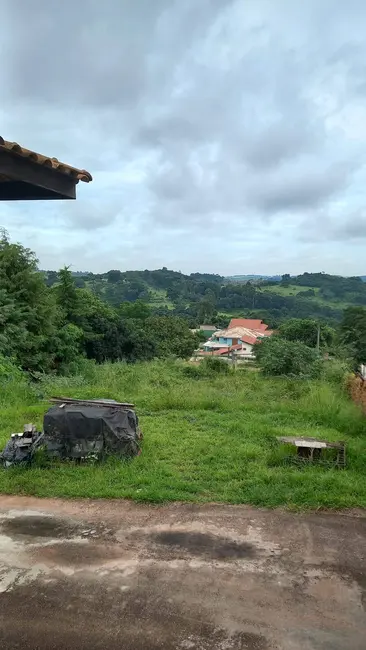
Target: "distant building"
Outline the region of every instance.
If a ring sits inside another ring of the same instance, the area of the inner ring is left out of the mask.
[[[217,328],[215,325],[210,325],[204,324],[199,326],[199,331],[204,333],[205,336],[209,337],[213,335],[216,332]]]
[[[228,355],[230,353],[235,352],[236,356],[250,359],[254,357],[253,347],[262,339],[271,335],[273,331],[268,329],[268,326],[259,319],[238,319],[236,318],[231,320],[228,328],[215,331],[213,335],[205,342],[203,348],[206,353],[211,353],[218,356]]]

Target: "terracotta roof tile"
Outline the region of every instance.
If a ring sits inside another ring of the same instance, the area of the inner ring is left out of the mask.
[[[92,181],[92,177],[90,173],[85,170],[79,169],[58,161],[58,159],[54,157],[51,158],[27,149],[14,142],[6,141],[0,135],[0,149],[6,149],[18,155],[26,158],[36,163],[56,170],[61,173],[72,177],[78,181],[88,182]]]
[[[251,329],[244,327],[238,327],[230,328],[230,327],[225,330],[220,330],[214,333],[214,337],[219,338],[224,337],[222,338],[239,339],[243,340],[243,337],[249,337],[253,339],[257,339],[259,337],[263,337],[267,334],[262,330],[257,330]]]
[[[257,341],[258,340],[256,336],[244,335],[241,338],[242,341],[250,345],[254,345]]]
[[[264,331],[269,327],[265,324],[259,319],[232,318],[230,322],[228,329],[239,327],[243,327],[248,329]]]

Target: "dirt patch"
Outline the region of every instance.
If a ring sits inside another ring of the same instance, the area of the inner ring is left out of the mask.
[[[357,567],[346,564],[338,564],[335,568],[338,575],[344,580],[351,582],[355,582],[358,586],[360,590],[361,594],[361,601],[364,609],[366,612],[366,571],[362,571],[362,567]]]
[[[227,538],[212,535],[198,532],[172,531],[162,531],[151,536],[154,542],[175,549],[180,549],[193,555],[201,555],[215,559],[246,558],[250,558],[254,557],[255,553],[254,547],[250,544],[246,543],[238,543]]]
[[[111,547],[92,543],[64,542],[61,544],[55,544],[43,547],[32,552],[32,557],[36,560],[50,566],[85,566],[98,564],[102,565],[114,559],[121,557],[121,549],[117,547]]]
[[[3,594],[0,616],[0,640],[7,649],[26,648],[41,650],[68,650],[77,644],[79,650],[152,650],[210,650],[214,649],[231,650],[268,650],[276,646],[270,645],[264,636],[250,631],[230,631],[214,624],[208,610],[193,610],[186,603],[175,602],[161,594],[159,588],[153,581],[145,580],[126,592],[107,581],[76,581],[70,577],[47,584],[40,582],[31,586],[18,587]]]
[[[62,519],[49,516],[35,515],[30,516],[24,515],[6,519],[1,522],[1,528],[2,532],[11,537],[20,537],[57,538],[65,538],[70,537],[76,534],[80,527],[69,523]]]
[[[127,501],[70,501],[0,496],[0,528],[8,527],[8,535],[0,533],[0,647],[9,650],[68,650],[76,645],[81,650],[277,650],[345,650],[365,650],[366,614],[362,606],[362,592],[365,588],[365,559],[366,519],[363,513],[343,515],[318,513],[302,514],[237,506],[172,504],[161,506],[137,505]]]

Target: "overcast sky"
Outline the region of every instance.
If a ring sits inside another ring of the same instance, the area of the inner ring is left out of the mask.
[[[42,268],[55,269],[70,263],[74,270],[103,271],[167,267],[186,272],[204,271],[225,274],[319,271],[349,275],[366,274],[366,0],[102,0],[0,0],[2,53],[0,65],[0,136],[93,173],[92,184],[78,183],[76,201],[0,203],[0,222],[13,238],[36,251]]]

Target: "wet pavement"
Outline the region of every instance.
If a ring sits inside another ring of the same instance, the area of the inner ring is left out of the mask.
[[[243,506],[173,504],[161,507],[138,505],[125,501],[69,501],[0,496],[0,649],[49,650],[150,650],[364,650],[366,646],[366,519],[362,512],[342,514],[296,514],[280,511],[257,510]]]

